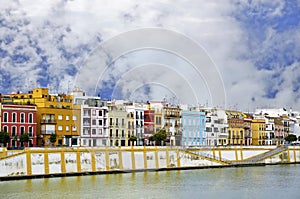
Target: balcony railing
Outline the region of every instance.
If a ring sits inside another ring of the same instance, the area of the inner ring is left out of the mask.
[[[43,124],[56,124],[56,120],[54,119],[42,119],[40,123]]]
[[[48,135],[55,134],[55,131],[46,130],[42,130],[41,133],[42,134],[47,134]]]

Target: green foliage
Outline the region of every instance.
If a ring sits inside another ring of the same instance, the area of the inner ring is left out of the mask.
[[[129,139],[129,141],[137,141],[137,137],[135,136],[131,136]]]
[[[20,142],[24,142],[22,143],[26,142],[29,142],[29,137],[28,133],[25,133],[21,135],[20,138]]]
[[[163,142],[166,138],[167,137],[166,132],[164,129],[162,129],[160,130],[152,136],[150,138],[149,136],[149,141],[156,141],[156,144],[157,142],[160,146],[162,140]]]
[[[50,137],[50,141],[53,145],[55,143],[57,138],[57,134],[51,134]]]
[[[150,136],[149,139],[149,141],[153,142],[154,140],[155,142],[154,136]]]
[[[3,131],[1,131],[0,134],[0,143],[4,144],[5,147],[6,145],[10,140],[10,137],[8,133]]]
[[[300,141],[300,136],[298,136],[298,141]]]
[[[297,136],[293,134],[289,134],[289,135],[285,137],[285,141],[290,142],[288,143],[295,141],[297,141]]]

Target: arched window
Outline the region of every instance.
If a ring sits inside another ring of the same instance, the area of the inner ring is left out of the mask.
[[[29,123],[33,123],[33,114],[31,113],[29,113]]]
[[[3,122],[8,122],[8,113],[6,112],[4,112],[4,115]]]
[[[30,126],[28,128],[28,133],[31,138],[33,135],[33,128],[34,127]]]
[[[14,113],[12,113],[12,122],[15,122],[13,123],[17,122],[17,115],[14,111]]]
[[[20,115],[21,119],[20,117],[20,122],[23,123],[25,122],[25,115],[26,114],[22,113]]]
[[[16,136],[17,131],[16,130],[16,126],[12,126],[12,136]]]
[[[3,129],[4,132],[8,132],[8,126],[4,126]]]
[[[22,126],[20,128],[20,133],[21,135],[25,133],[25,128],[26,127]]]

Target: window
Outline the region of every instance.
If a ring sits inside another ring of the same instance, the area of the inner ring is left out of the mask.
[[[66,131],[69,131],[69,126],[67,125],[66,127]]]
[[[69,121],[69,115],[66,115],[66,120]]]
[[[125,137],[125,134],[123,129],[122,132],[122,137]]]
[[[102,114],[102,110],[99,110],[99,116],[102,116],[103,112]]]
[[[8,132],[8,127],[6,126],[4,126],[3,129],[4,132]]]
[[[90,133],[90,128],[83,128],[83,135],[89,135]]]
[[[21,135],[25,133],[25,128],[26,127],[22,126],[20,128],[20,133]]]
[[[13,126],[12,129],[12,136],[16,136],[16,126]]]
[[[29,123],[33,123],[33,114],[31,113],[29,113]]]
[[[77,119],[76,115],[75,117],[74,115],[72,118],[73,121],[76,121]]]
[[[25,115],[26,114],[22,113],[21,113],[20,117],[21,115],[20,122],[23,123],[25,122]]]
[[[212,128],[210,127],[206,127],[206,132],[212,132]]]
[[[12,122],[17,122],[17,115],[18,114],[14,113],[12,115]]]
[[[89,110],[86,110],[85,108],[84,112],[84,116],[89,116]]]
[[[118,137],[118,129],[116,129],[116,137]]]
[[[3,121],[6,122],[8,122],[8,113],[6,112],[4,112],[4,117]]]
[[[102,120],[98,120],[99,126],[102,126]]]
[[[92,134],[95,135],[96,135],[96,129],[92,129]]]
[[[72,131],[76,131],[77,130],[76,126],[72,126]]]
[[[96,120],[94,118],[92,121],[92,125],[96,125]]]
[[[62,115],[58,115],[58,120],[62,120],[63,116],[62,118]]]
[[[96,116],[96,110],[92,110],[92,115],[95,116]]]
[[[110,129],[110,137],[112,137],[112,129]]]
[[[63,127],[62,129],[62,126],[58,126],[58,131],[62,131]]]
[[[99,134],[102,135],[103,134],[102,129],[99,129]]]
[[[33,127],[29,126],[28,129],[28,133],[31,138],[33,135]]]

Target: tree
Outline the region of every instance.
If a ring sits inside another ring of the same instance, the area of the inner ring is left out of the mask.
[[[293,134],[289,134],[289,135],[285,137],[285,141],[290,142],[288,143],[295,141],[297,141],[297,136]]]
[[[300,141],[300,136],[298,136],[298,141]]]
[[[56,141],[57,139],[57,134],[51,134],[50,137],[50,141],[52,144],[53,146]]]
[[[137,141],[137,137],[135,136],[131,136],[129,139],[130,142],[134,142]]]
[[[154,141],[157,143],[155,144],[161,145],[161,141],[164,141],[166,138],[167,137],[166,132],[164,129],[162,129],[160,130],[152,136],[150,137],[149,138],[150,141]]]
[[[155,141],[154,136],[151,136],[147,139],[151,142]]]
[[[6,148],[6,144],[10,141],[10,137],[8,133],[4,131],[1,131],[0,134],[0,143],[2,143]]]
[[[27,142],[28,144],[29,140],[29,134],[27,133],[23,133],[25,134],[21,134],[20,139],[21,144],[22,143]]]
[[[137,141],[137,137],[135,136],[131,136],[129,139],[129,141]]]

